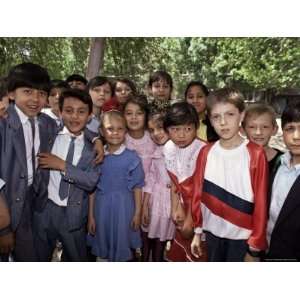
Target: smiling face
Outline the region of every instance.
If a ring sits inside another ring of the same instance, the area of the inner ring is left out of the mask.
[[[38,90],[33,88],[25,87],[19,87],[14,91],[9,93],[9,97],[13,100],[14,100],[16,105],[26,116],[31,117],[35,117],[41,110],[44,106],[47,101],[48,94],[46,91],[42,90]]]
[[[87,104],[83,103],[80,99],[73,97],[68,97],[64,99],[64,101],[61,113],[64,125],[66,126],[69,131],[75,135],[80,135],[90,118],[89,108]]]
[[[245,122],[244,130],[249,140],[255,143],[264,147],[268,146],[269,141],[272,135],[275,135],[278,129],[278,127],[277,126],[273,124],[271,115],[267,113],[265,113],[260,115],[254,114],[246,118],[244,122]]]
[[[240,125],[244,117],[244,112],[240,112],[237,107],[230,103],[224,102],[218,102],[220,103],[215,103],[211,110],[210,119],[211,123],[219,137],[220,137],[221,143],[226,143],[227,146],[230,147],[240,141],[240,134],[239,136]]]
[[[153,82],[151,87],[150,88],[150,92],[155,99],[162,101],[169,101],[169,100],[171,96],[171,88],[170,86],[165,80],[161,79],[158,81]]]
[[[192,85],[188,90],[186,96],[186,101],[189,103],[194,106],[198,114],[199,114],[205,111],[206,109],[206,96],[201,87],[197,85]]]
[[[131,131],[140,131],[144,130],[145,126],[145,121],[146,117],[145,113],[141,108],[139,105],[132,103],[128,103],[125,108],[124,112],[124,116],[126,121],[127,126],[130,132]]]
[[[119,103],[123,104],[127,101],[129,97],[132,93],[132,91],[131,89],[126,83],[118,81],[116,84],[115,91],[115,95]]]
[[[110,151],[116,151],[123,144],[125,140],[126,128],[125,120],[122,117],[118,116],[111,115],[107,115],[103,117],[102,121],[102,125],[100,130],[102,134],[106,141]]]
[[[163,145],[168,141],[169,137],[166,131],[164,130],[162,121],[154,117],[152,117],[152,118],[148,120],[148,128],[151,139],[158,145]]]
[[[104,103],[112,97],[112,92],[110,84],[106,82],[102,85],[96,86],[88,91],[92,99],[93,103],[93,105],[97,107],[97,108],[101,108]]]

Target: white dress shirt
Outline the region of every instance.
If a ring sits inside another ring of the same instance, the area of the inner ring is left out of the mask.
[[[20,119],[22,126],[24,135],[26,152],[27,171],[28,181],[28,186],[32,185],[33,179],[32,158],[32,149],[33,141],[31,124],[30,123],[28,115],[27,117],[15,104],[15,108],[18,115]],[[34,118],[35,122],[35,138],[34,142],[35,156],[36,160],[35,162],[35,166],[37,166],[37,153],[39,152],[40,144],[40,140],[38,122],[37,117]]]
[[[50,170],[50,176],[48,188],[48,197],[56,204],[60,206],[67,206],[67,202],[68,198],[61,200],[59,194],[60,181],[62,180],[62,172],[55,170]],[[71,136],[73,136],[65,126],[62,131],[59,132],[55,140],[51,153],[59,157],[64,160],[66,160],[67,155],[69,147],[71,140]],[[75,167],[77,165],[81,157],[84,146],[84,134],[82,133],[76,137],[75,142],[73,161],[72,163]]]
[[[43,111],[42,112],[46,114],[53,119],[54,119],[58,127],[62,124],[62,122],[61,118],[56,115],[52,112],[51,108],[45,108],[41,110]]]
[[[296,166],[291,166],[291,156],[290,152],[286,152],[285,154],[281,156],[281,166],[279,167],[273,182],[270,208],[268,224],[267,225],[267,237],[268,245],[270,245],[271,234],[272,234],[275,225],[285,201],[288,194],[292,186],[297,178],[300,174],[300,164],[294,165]]]

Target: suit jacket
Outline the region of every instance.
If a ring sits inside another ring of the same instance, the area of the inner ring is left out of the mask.
[[[270,242],[269,251],[266,258],[268,259],[289,260],[300,260],[300,192],[300,175],[298,177],[292,186],[282,207],[272,233]],[[275,177],[275,176],[280,164],[277,164],[277,168],[271,176],[271,180],[270,184],[271,188]],[[269,203],[271,200],[271,193],[269,193]]]
[[[5,199],[10,212],[11,222],[10,230],[11,229],[15,231],[19,223],[23,208],[27,189],[28,177],[25,143],[22,124],[13,104],[8,109],[8,118],[0,120],[0,176],[6,183],[4,190]],[[55,121],[53,120],[45,114],[41,113],[38,117],[38,121],[40,138],[40,152],[48,152],[53,142],[57,128]]]
[[[62,179],[70,183],[70,190],[67,205],[67,215],[70,230],[75,230],[81,228],[86,223],[88,211],[88,196],[95,188],[100,175],[100,165],[95,165],[93,162],[95,155],[92,143],[85,132],[84,141],[84,145],[81,156],[77,165],[75,166],[69,163],[66,164],[66,171]],[[40,212],[44,210],[48,199],[48,188],[50,176],[50,170],[44,169],[40,169],[37,175],[36,192],[34,211]]]

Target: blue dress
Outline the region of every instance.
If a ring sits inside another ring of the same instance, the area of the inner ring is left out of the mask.
[[[101,168],[101,173],[96,192],[94,212],[96,223],[96,235],[90,239],[91,248],[92,253],[97,256],[112,261],[129,261],[132,257],[132,253],[131,249],[135,249],[141,247],[141,242],[140,231],[134,231],[131,226],[131,222],[135,211],[135,204],[133,190],[135,188],[142,188],[144,185],[144,173],[141,161],[136,152],[126,148],[121,154],[112,154],[106,155]]]

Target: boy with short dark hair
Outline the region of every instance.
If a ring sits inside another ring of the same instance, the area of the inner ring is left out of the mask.
[[[281,118],[282,122],[283,139],[288,151],[281,156],[278,160],[270,181],[271,183],[271,195],[269,213],[269,218],[267,226],[267,238],[269,247],[267,253],[266,260],[300,261],[300,200],[299,196],[300,192],[300,108],[300,101],[288,106],[284,110]]]
[[[63,247],[63,260],[68,261],[87,261],[86,244],[86,226],[88,207],[88,194],[93,191],[97,183],[99,175],[99,166],[95,165],[93,162],[95,156],[92,143],[87,139],[84,130],[91,116],[92,110],[92,101],[90,97],[85,91],[75,90],[67,90],[62,93],[59,100],[59,107],[64,125],[63,129],[59,131],[54,141],[51,153],[39,153],[39,167],[43,176],[46,190],[46,194],[41,189],[38,201],[39,205],[34,214],[35,244],[39,261],[49,261],[56,244],[56,240],[60,240]]]
[[[266,206],[268,170],[266,157],[263,148],[242,138],[239,133],[241,123],[244,117],[244,100],[242,94],[234,89],[225,88],[212,92],[208,97],[208,114],[212,125],[221,139],[217,142],[209,144],[202,148],[197,164],[194,180],[194,193],[192,205],[192,213],[195,224],[195,236],[191,246],[192,252],[195,256],[201,255],[201,233],[205,232],[209,261],[254,261],[266,247]]]
[[[68,76],[66,80],[70,88],[75,89],[85,90],[87,83],[88,82],[86,78],[81,75],[77,74],[73,74],[69,76]]]
[[[8,254],[11,250],[15,261],[36,261],[36,255],[33,243],[32,226],[32,213],[35,197],[37,165],[36,155],[40,151],[48,151],[49,144],[56,131],[56,125],[54,121],[45,114],[39,114],[41,109],[46,101],[48,95],[50,80],[47,70],[38,65],[31,63],[23,63],[12,68],[9,73],[7,85],[10,99],[14,100],[7,110],[8,117],[0,120],[0,155],[1,159],[0,168],[0,177],[6,182],[3,191],[6,204],[9,211],[10,224],[0,231],[0,252]]]

